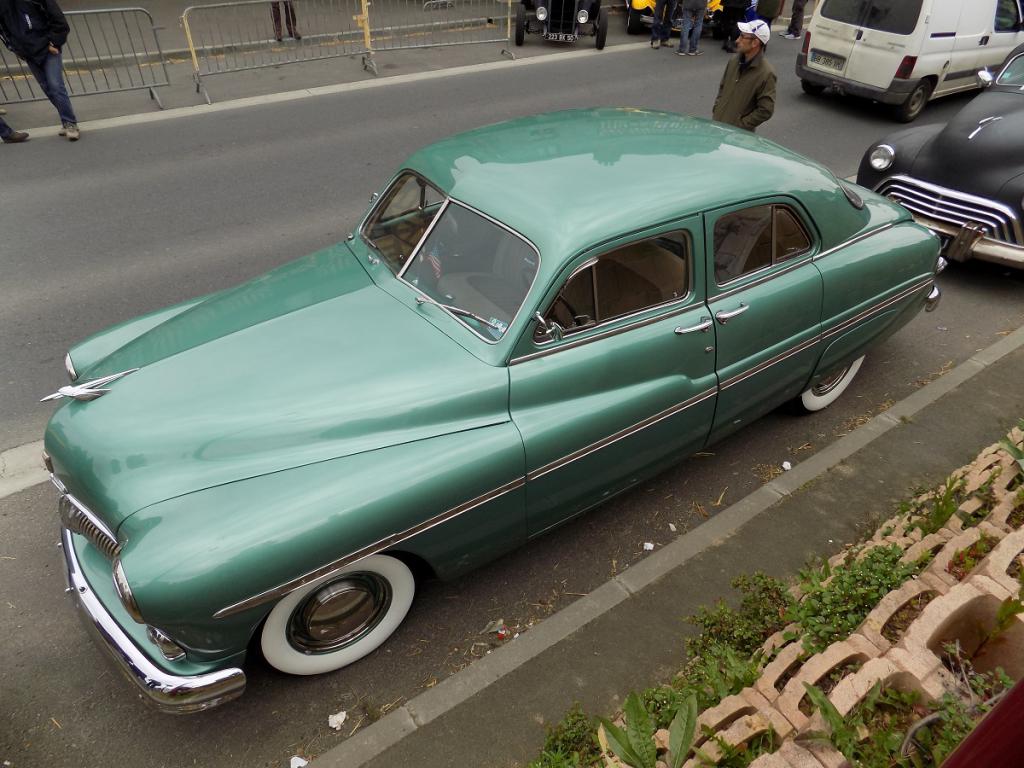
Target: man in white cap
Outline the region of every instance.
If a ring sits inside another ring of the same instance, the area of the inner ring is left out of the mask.
[[[766,46],[770,38],[770,28],[763,20],[757,19],[750,22],[738,22],[737,55],[729,60],[722,78],[713,109],[713,119],[752,131],[773,115],[776,96],[776,73],[765,57]]]

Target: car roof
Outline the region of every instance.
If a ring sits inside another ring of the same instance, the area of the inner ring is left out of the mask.
[[[751,132],[707,120],[667,112],[629,108],[602,108],[554,112],[511,120],[458,134],[419,150],[409,158],[406,167],[420,173],[447,194],[514,228],[540,248],[546,273],[589,246],[691,214],[760,197],[790,192],[822,193],[831,200],[839,192],[836,179],[827,169]]]

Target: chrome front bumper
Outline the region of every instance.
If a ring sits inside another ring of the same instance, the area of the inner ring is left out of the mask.
[[[119,667],[146,695],[147,701],[164,713],[185,714],[210,709],[240,696],[244,691],[246,680],[244,672],[238,668],[230,668],[195,676],[179,676],[171,674],[156,666],[121,628],[96,596],[84,576],[75,550],[71,532],[62,527],[62,546],[67,568],[68,590],[81,610],[81,617],[98,642],[110,655]]]

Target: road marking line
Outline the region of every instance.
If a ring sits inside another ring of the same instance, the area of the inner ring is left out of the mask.
[[[606,56],[613,53],[632,52],[642,49],[646,45],[636,44],[621,44],[608,47],[602,51],[588,50],[549,54],[513,60],[505,60],[482,64],[473,64],[439,70],[409,74],[363,81],[302,89],[220,102],[210,105],[203,104],[169,109],[155,113],[143,113],[80,123],[80,128],[90,132],[111,128],[140,125],[243,109],[251,107],[386,87],[519,67],[553,63],[598,55]],[[55,136],[60,128],[52,126],[32,129],[33,137]]]

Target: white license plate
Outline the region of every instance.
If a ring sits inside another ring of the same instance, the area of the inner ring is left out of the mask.
[[[576,34],[566,33],[547,33],[547,39],[551,41],[564,42],[575,42],[577,38]]]
[[[817,50],[810,51],[810,62],[816,64],[825,68],[837,71],[843,71],[845,64],[845,58]]]

